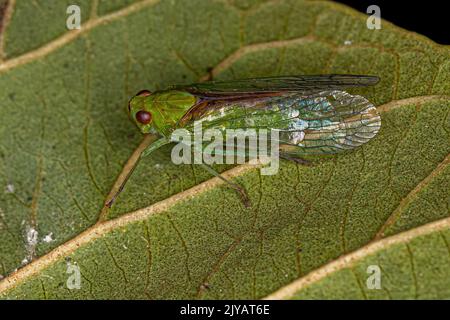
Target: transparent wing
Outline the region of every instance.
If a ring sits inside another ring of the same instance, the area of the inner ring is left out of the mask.
[[[331,91],[333,92],[323,93],[318,95],[311,101],[307,102],[308,106],[301,111],[299,117],[301,120],[298,124],[294,123],[291,130],[281,130],[279,136],[280,152],[294,156],[329,154],[337,153],[358,147],[375,137],[381,126],[381,119],[374,105],[369,102],[366,98],[358,95],[352,95],[342,91]]]
[[[220,82],[214,81],[172,87],[171,89],[184,90],[200,96],[209,97],[228,97],[252,95],[257,95],[263,93],[288,92],[310,93],[312,92],[353,87],[368,86],[378,84],[379,78],[375,76],[359,75],[346,75],[332,74],[330,75],[317,75],[287,76],[246,79]]]
[[[332,90],[305,96],[295,94],[257,102],[253,104],[247,103],[240,105],[229,104],[224,106],[224,110],[211,108],[203,119],[203,128],[211,128],[223,130],[230,129],[240,129],[248,132],[249,129],[266,129],[268,134],[267,141],[277,140],[281,153],[293,157],[301,157],[311,155],[320,155],[333,154],[352,149],[360,146],[375,137],[381,126],[381,119],[375,107],[364,97],[357,95],[352,95],[344,91]],[[246,144],[246,152],[251,151]],[[275,131],[275,136],[270,134]]]

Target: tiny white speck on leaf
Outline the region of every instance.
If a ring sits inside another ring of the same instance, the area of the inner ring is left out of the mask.
[[[344,43],[344,45],[351,45],[352,43],[352,41],[350,40],[345,40]]]
[[[9,183],[9,184],[6,185],[5,193],[14,193],[15,189],[14,185]]]
[[[158,169],[162,168],[162,165],[158,163],[154,165],[154,168]]]
[[[38,242],[38,231],[32,227],[27,227],[26,232],[25,238],[26,242],[26,248],[27,254],[26,258],[22,261],[22,264],[24,264],[24,261],[27,260],[25,263],[27,263],[34,259],[35,252],[36,246]]]
[[[51,231],[49,234],[45,236],[42,240],[43,242],[48,243],[54,241],[53,237],[52,239],[53,234]]]
[[[27,238],[27,244],[30,246],[35,247],[38,241],[38,231],[31,227],[27,229],[26,240]]]

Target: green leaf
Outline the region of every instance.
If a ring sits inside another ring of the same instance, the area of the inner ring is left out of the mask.
[[[79,1],[83,24],[81,30],[67,31],[65,26],[67,1],[54,2],[9,0],[1,23],[0,106],[0,264],[0,296],[4,298],[262,298],[290,288],[295,288],[279,298],[339,297],[344,298],[449,298],[448,250],[450,177],[450,50],[416,34],[409,33],[383,21],[381,30],[367,30],[366,16],[335,3],[319,1],[105,1]],[[234,192],[196,166],[176,166],[171,163],[169,146],[141,163],[111,211],[102,205],[146,143],[126,115],[125,107],[130,96],[142,89],[157,90],[175,83],[186,83],[206,79],[210,71],[217,80],[281,74],[353,73],[379,75],[382,81],[373,88],[358,90],[380,108],[383,125],[375,140],[353,152],[318,161],[310,168],[284,161],[277,176],[261,176],[257,168],[241,165],[224,173],[247,188],[253,207],[245,209]],[[364,287],[367,264],[378,264],[382,269],[382,291],[369,291]],[[66,271],[75,264],[81,272],[81,289],[69,290],[66,284],[72,275]],[[320,270],[335,263],[339,267],[319,278]],[[353,254],[359,258],[347,264],[346,256]],[[315,280],[298,287],[302,280]],[[408,288],[403,294],[394,288]],[[433,261],[435,269],[425,262]]]
[[[450,276],[450,245],[449,219],[432,223],[368,245],[325,265],[318,269],[284,287],[267,297],[269,299],[281,299],[285,298],[302,299],[435,299],[447,299],[450,295],[450,288],[448,280]],[[375,279],[379,276],[378,285]]]

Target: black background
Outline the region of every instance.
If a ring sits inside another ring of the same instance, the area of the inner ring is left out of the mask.
[[[381,18],[393,23],[398,26],[408,30],[413,31],[426,36],[439,44],[450,45],[450,1],[446,0],[427,0],[420,3],[416,1],[384,0],[386,1],[374,0],[337,0],[337,2],[343,3],[361,12],[366,13],[367,7],[372,4],[380,6]]]

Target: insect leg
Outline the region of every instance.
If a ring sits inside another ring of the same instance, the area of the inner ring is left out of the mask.
[[[225,178],[219,173],[216,171],[210,166],[204,163],[201,163],[202,167],[210,173],[215,176],[219,178],[225,182],[238,193],[242,200],[245,207],[249,208],[250,206],[250,200],[244,188],[238,184],[235,183]]]
[[[127,174],[125,178],[114,195],[105,204],[106,207],[111,208],[114,202],[119,195],[123,190],[127,182],[132,175],[140,160],[142,158],[149,155],[151,153],[169,142],[166,138],[160,138],[152,143],[142,152],[137,160],[133,166]]]
[[[207,75],[206,79],[202,79],[205,81],[212,81],[214,80],[214,76],[213,72],[214,68],[212,67],[208,67],[210,68],[207,68],[208,75]]]
[[[312,162],[308,160],[298,157],[292,156],[288,154],[284,153],[280,153],[280,158],[290,161],[296,162],[296,163],[304,165],[311,166],[312,164]]]
[[[140,157],[142,158],[147,156],[149,155],[156,150],[165,145],[171,142],[168,139],[164,137],[155,141],[148,146],[142,153]]]
[[[138,164],[141,158],[141,155],[127,174],[125,178],[114,195],[112,196],[110,200],[108,200],[105,204],[106,207],[111,208],[114,202],[119,195],[123,190],[125,185],[131,176]]]

